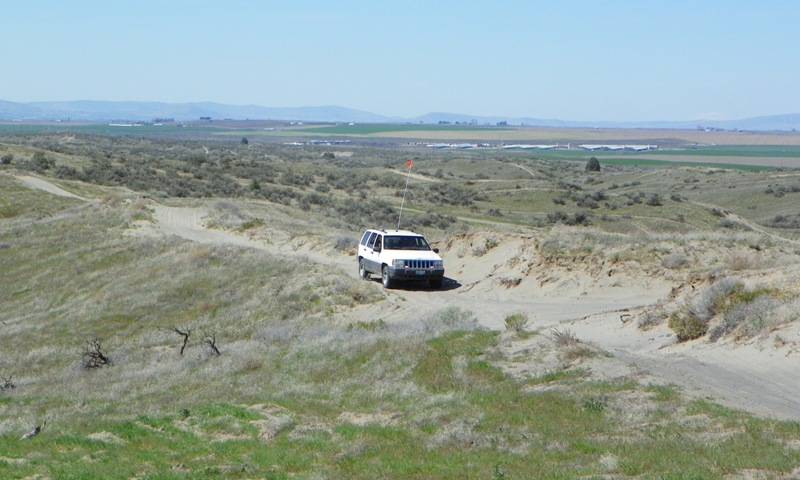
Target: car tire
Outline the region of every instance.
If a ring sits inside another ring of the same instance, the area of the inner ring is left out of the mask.
[[[389,267],[387,266],[383,266],[381,274],[383,287],[387,289],[388,289],[392,288],[393,284],[393,282],[389,275]]]
[[[363,259],[359,259],[359,277],[362,279],[368,279],[370,275],[370,273],[366,268]]]

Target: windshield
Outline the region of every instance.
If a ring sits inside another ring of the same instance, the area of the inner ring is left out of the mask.
[[[385,236],[384,248],[391,250],[431,250],[426,240],[420,236]]]

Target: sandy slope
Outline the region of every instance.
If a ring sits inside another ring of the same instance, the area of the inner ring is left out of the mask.
[[[710,343],[706,340],[677,344],[671,331],[664,324],[647,331],[639,329],[634,320],[638,307],[651,305],[667,297],[680,281],[619,266],[612,268],[582,267],[579,260],[575,265],[547,265],[537,254],[533,236],[503,235],[498,246],[479,256],[474,255],[473,245],[483,240],[479,234],[470,234],[447,239],[442,246],[448,276],[442,291],[404,288],[388,291],[383,305],[363,307],[348,315],[348,320],[367,319],[379,312],[381,320],[398,322],[426,316],[445,307],[456,306],[473,312],[486,328],[504,330],[504,318],[511,313],[526,312],[531,320],[531,328],[545,332],[553,328],[567,329],[580,339],[612,354],[612,358],[592,362],[589,368],[602,379],[635,373],[640,380],[681,385],[689,395],[705,397],[725,405],[780,419],[800,420],[800,328],[791,325],[779,333],[784,342],[780,345],[769,339],[755,339],[742,346],[724,342]],[[153,231],[203,243],[230,244],[279,252],[286,255],[301,255],[312,260],[339,266],[349,275],[356,275],[355,257],[308,247],[255,240],[230,232],[206,227],[204,209],[167,207],[155,205]],[[60,195],[73,195],[40,179],[21,177],[24,184]]]

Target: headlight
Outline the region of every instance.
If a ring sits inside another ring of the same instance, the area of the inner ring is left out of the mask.
[[[395,259],[394,261],[393,259],[393,267],[396,268],[404,268],[404,260],[399,260]]]
[[[433,268],[443,268],[443,261],[441,260],[435,260],[437,261],[433,261],[432,266],[433,264]]]

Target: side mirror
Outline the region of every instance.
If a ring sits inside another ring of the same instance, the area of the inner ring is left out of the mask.
[[[433,248],[433,252],[438,254],[439,252],[439,248]]]

